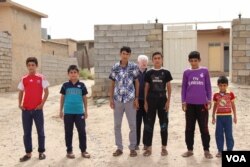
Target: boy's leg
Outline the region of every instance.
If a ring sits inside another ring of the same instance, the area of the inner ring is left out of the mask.
[[[186,122],[185,136],[185,140],[187,147],[188,150],[191,151],[193,150],[194,140],[194,135],[196,119],[195,106],[196,105],[188,104],[187,105],[187,109],[185,114]]]
[[[225,128],[224,126],[226,140],[227,150],[228,151],[232,151],[234,146],[234,141],[232,131],[233,131],[232,126],[232,116],[225,116]]]
[[[28,155],[29,154],[32,152],[32,135],[31,137],[32,127],[33,121],[31,111],[23,110],[22,113],[22,121],[24,134],[23,138],[25,149],[25,151]]]
[[[166,100],[168,99],[164,98],[161,98],[163,99],[159,99],[158,106],[158,114],[160,126],[161,131],[160,132],[161,134],[162,146],[167,146],[168,132],[168,111],[167,113],[165,108]]]
[[[225,116],[217,116],[216,121],[216,129],[215,131],[216,141],[218,152],[222,152],[223,151],[224,141],[224,134],[223,125],[224,121],[223,117]]]
[[[43,111],[41,110],[34,110],[33,113],[33,118],[36,126],[38,137],[38,152],[41,153],[45,152],[45,141],[44,126],[44,120]]]
[[[210,136],[208,128],[208,114],[209,116],[207,108],[205,105],[197,105],[197,110],[196,110],[198,122],[201,134],[202,144],[203,144],[203,148],[205,151],[209,151]]]
[[[137,110],[136,117],[136,125],[137,129],[136,127],[137,135],[137,146],[141,145],[140,144],[141,134],[141,127],[143,115],[144,109],[143,111],[144,106],[143,104],[143,100],[139,100],[139,109]]]
[[[64,117],[64,122],[65,136],[65,140],[67,149],[67,153],[72,153],[73,150],[72,145],[73,132],[74,124],[74,119],[75,115],[73,114],[65,114]]]
[[[144,108],[144,99],[142,102],[143,109],[142,107],[143,114],[142,112],[143,123],[144,127],[143,125],[143,133],[146,131],[145,130],[145,126],[147,123],[146,124],[147,120],[147,114]],[[142,141],[144,146],[146,146],[145,141],[147,139],[144,138],[144,133],[143,135],[143,137]]]
[[[116,101],[114,101],[114,127],[115,137],[115,141],[117,148],[118,149],[122,151],[123,150],[122,137],[121,130],[122,120],[124,112],[124,104],[120,102]]]
[[[78,115],[78,113],[75,117],[75,123],[78,133],[79,143],[79,147],[82,153],[86,152],[86,136],[85,123],[85,119],[83,115],[81,114]]]
[[[147,120],[146,119],[146,124],[144,126],[144,134],[143,138],[145,139],[145,143],[146,147],[150,147],[152,146],[152,142],[154,127],[155,120],[157,107],[156,101],[152,99],[148,99],[147,101],[148,105],[148,110],[146,114]]]
[[[134,101],[130,101],[132,102],[128,102],[124,104],[125,106],[125,112],[129,126],[130,130],[129,135],[129,139],[130,143],[129,148],[131,150],[135,150],[137,143],[136,125],[136,109],[134,107]]]

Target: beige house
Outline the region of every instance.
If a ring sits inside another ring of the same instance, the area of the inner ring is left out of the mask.
[[[42,47],[41,42],[41,19],[49,17],[45,14],[41,13],[29,8],[16,3],[9,0],[0,0],[0,31],[7,31],[11,34],[12,38],[12,79],[11,90],[15,90],[19,81],[21,76],[27,72],[26,69],[25,62],[26,58],[30,56],[34,56],[38,58],[39,62],[41,62],[41,51]]]

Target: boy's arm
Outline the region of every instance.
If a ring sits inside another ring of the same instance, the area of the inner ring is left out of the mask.
[[[25,107],[24,109],[22,105],[23,95],[23,91],[21,90],[19,90],[18,99],[18,106],[21,110],[25,110]]]
[[[64,96],[62,93],[60,100],[60,109],[59,114],[60,118],[63,118],[63,110],[64,100]]]
[[[185,113],[186,109],[186,97],[187,83],[188,82],[184,71],[183,75],[182,84],[181,94],[182,102],[182,109]]]
[[[83,97],[83,100],[85,112],[84,116],[86,120],[88,117],[87,103],[87,96],[85,94]]]
[[[167,82],[167,87],[166,85],[167,89],[167,96],[168,100],[167,100],[165,108],[167,113],[169,111],[170,103],[172,89],[171,86],[171,82]]]
[[[115,81],[113,80],[111,80],[110,91],[109,89],[110,97],[110,105],[111,109],[114,109],[114,101],[113,97],[114,95]]]
[[[41,104],[37,106],[35,110],[39,110],[44,108],[43,107],[48,97],[49,93],[48,87],[47,86],[44,90],[44,94]]]
[[[207,95],[208,103],[208,110],[211,109],[211,105],[212,91],[210,77],[208,70],[207,73],[205,83],[206,81],[205,86],[205,87]]]
[[[215,124],[216,120],[215,118],[215,114],[217,109],[217,103],[215,102],[213,107],[212,120],[212,124]]]
[[[148,82],[145,82],[144,95],[144,108],[147,113],[148,110],[147,97],[148,96],[149,84]]]
[[[137,78],[135,81],[135,105],[136,109],[139,108],[138,97],[139,99],[139,81]]]
[[[230,102],[232,103],[232,108],[233,112],[234,120],[233,120],[236,125],[237,121],[236,110],[236,107],[234,101]]]

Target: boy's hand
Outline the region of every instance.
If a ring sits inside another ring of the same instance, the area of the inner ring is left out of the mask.
[[[170,107],[170,100],[167,100],[166,105],[165,103],[165,108],[166,112],[168,112]]]
[[[185,113],[186,111],[187,107],[186,103],[182,103],[182,109]]]
[[[237,124],[237,117],[235,116],[233,120],[234,123]]]
[[[138,98],[135,98],[134,103],[134,108],[137,109],[139,108]]]
[[[148,110],[148,106],[147,102],[144,102],[144,108],[147,113]]]
[[[24,110],[26,109],[21,105],[19,105],[19,109]]]
[[[64,113],[61,111],[60,110],[59,116],[62,120],[64,116]]]
[[[214,116],[212,118],[212,124],[215,124],[216,122],[216,120]]]
[[[110,100],[110,105],[111,109],[114,109],[114,100],[112,100],[114,99]]]
[[[43,104],[38,105],[35,109],[36,110],[42,110],[43,108]]]
[[[87,119],[88,117],[88,112],[85,112],[84,115],[84,119]]]
[[[207,106],[207,110],[210,110],[212,105],[211,106],[211,101],[208,101]]]

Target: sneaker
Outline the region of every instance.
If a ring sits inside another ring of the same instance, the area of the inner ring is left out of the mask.
[[[186,157],[184,158],[189,157],[193,155],[193,151],[189,150],[181,155],[183,156],[181,157]]]
[[[114,158],[115,157],[119,156],[123,154],[123,151],[119,149],[117,149],[113,154]]]

